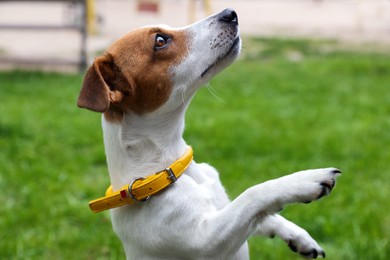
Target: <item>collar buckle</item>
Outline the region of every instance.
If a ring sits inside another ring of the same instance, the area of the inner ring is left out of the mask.
[[[143,199],[137,199],[134,195],[132,191],[134,183],[137,181],[146,179],[144,178],[136,178],[132,180],[128,187],[128,193],[131,199],[136,202],[140,203],[148,201],[151,197],[152,196],[148,196]]]
[[[169,178],[172,182],[170,183],[172,184],[177,181],[177,178],[174,173],[172,169],[170,168],[166,168],[165,170],[168,175],[168,180]]]

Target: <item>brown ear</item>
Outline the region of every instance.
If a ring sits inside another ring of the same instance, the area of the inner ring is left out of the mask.
[[[113,63],[111,55],[108,54],[103,56],[96,59],[93,64],[88,70],[85,76],[78,100],[77,105],[82,108],[86,108],[98,112],[104,112],[108,110],[110,103],[110,96],[112,96],[108,84],[103,77],[101,72],[112,71],[112,65]]]

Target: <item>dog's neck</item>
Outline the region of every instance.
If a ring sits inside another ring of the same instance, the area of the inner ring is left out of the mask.
[[[102,119],[105,149],[110,175],[111,183],[114,189],[118,189],[135,178],[145,177],[165,168],[184,154],[188,147],[182,137],[184,126],[184,114],[187,107],[183,105],[175,110],[168,112],[156,112],[147,114],[139,115],[130,112],[125,114],[121,123],[115,123],[107,121],[103,115]]]

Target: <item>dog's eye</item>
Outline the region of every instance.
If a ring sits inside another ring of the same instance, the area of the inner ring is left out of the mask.
[[[155,48],[156,50],[161,49],[166,47],[168,43],[170,38],[166,36],[157,34],[155,38]]]
[[[156,41],[155,43],[156,47],[164,47],[162,46],[166,45],[166,41],[162,36],[158,36],[156,37]]]

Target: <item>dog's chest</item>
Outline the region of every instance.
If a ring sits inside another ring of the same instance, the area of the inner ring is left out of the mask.
[[[212,208],[219,209],[223,207],[230,202],[230,201],[221,182],[219,178],[219,173],[211,166],[207,164],[203,163],[201,164],[197,164],[195,169],[191,169],[191,171],[187,174],[198,184],[191,187],[195,190],[193,192],[197,194]]]
[[[112,211],[112,217],[114,229],[127,247],[127,250],[134,252],[140,250],[145,254],[146,252],[151,253],[151,248],[156,244],[160,245],[167,254],[188,246],[177,241],[174,244],[165,238],[171,237],[201,237],[198,228],[203,219],[227,205],[229,201],[228,197],[219,179],[218,174],[214,168],[205,164],[193,164],[183,176],[169,188],[145,203],[129,207],[122,208]],[[141,250],[146,246],[147,250]]]

